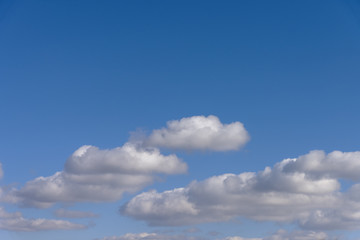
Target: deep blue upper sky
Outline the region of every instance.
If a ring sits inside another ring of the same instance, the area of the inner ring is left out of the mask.
[[[258,171],[284,158],[298,156],[314,149],[352,151],[359,150],[360,134],[360,93],[360,4],[358,0],[242,1],[48,1],[1,0],[0,5],[0,160],[3,164],[5,176],[2,182],[9,184],[15,182],[21,184],[37,176],[48,176],[61,169],[68,156],[81,145],[89,144],[105,148],[120,146],[128,140],[129,132],[141,128],[147,130],[162,127],[168,120],[197,115],[215,114],[225,123],[241,120],[251,135],[251,140],[242,152],[221,154],[199,153],[190,156],[182,153],[190,168],[188,176],[174,178],[179,186],[185,185],[195,178],[201,179],[226,172]],[[210,164],[205,171],[196,158],[209,159]],[[227,158],[227,164],[218,163],[214,158]]]

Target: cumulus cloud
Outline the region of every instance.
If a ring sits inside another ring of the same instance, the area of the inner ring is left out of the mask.
[[[152,183],[159,175],[170,174],[181,174],[187,172],[187,165],[174,155],[162,155],[157,146],[186,149],[217,150],[215,151],[236,150],[248,141],[249,137],[243,125],[239,122],[224,124],[215,116],[195,116],[175,121],[168,122],[167,128],[154,130],[150,136],[141,142],[129,142],[120,147],[112,149],[100,149],[94,146],[85,145],[81,147],[72,154],[66,162],[63,170],[47,177],[41,176],[28,182],[20,189],[12,189],[6,196],[2,195],[2,201],[15,202],[22,206],[29,207],[47,208],[58,202],[68,203],[81,202],[94,202],[115,201],[121,198],[125,192],[133,193]],[[1,164],[0,166],[0,178],[2,175]]]
[[[91,212],[77,211],[72,211],[64,209],[56,209],[58,210],[54,211],[54,215],[59,218],[91,218],[98,217],[98,215]]]
[[[198,150],[207,150],[220,151],[237,150],[249,141],[249,136],[243,124],[239,122],[235,122],[228,124],[224,124],[215,116],[211,115],[207,117],[203,116],[195,116],[167,122],[167,127],[155,130],[151,134],[145,142],[145,144],[152,146],[163,147],[171,149]]]
[[[188,200],[188,189],[183,188],[180,188],[169,191],[166,191],[162,193],[159,193],[154,190],[149,192],[142,193],[134,198],[128,203],[121,208],[121,212],[125,214],[133,217],[137,219],[149,220],[150,225],[162,225],[162,223],[168,222],[164,225],[183,225],[186,220],[192,217],[197,217],[198,213],[198,209],[195,209],[195,205]]]
[[[132,193],[152,183],[158,174],[178,174],[187,172],[187,165],[174,155],[163,156],[157,148],[142,148],[133,144],[128,143],[123,146],[108,150],[101,150],[96,147],[90,146],[83,146],[74,152],[66,162],[64,170],[48,177],[39,177],[26,183],[20,190],[13,191],[13,198],[16,198],[18,203],[25,206],[44,208],[52,206],[55,202],[96,202],[115,201],[121,198],[124,192],[128,192]]]
[[[326,155],[324,151],[319,150],[315,150],[288,163],[284,171],[295,172],[305,172],[315,177],[321,177],[338,178],[349,179],[355,181],[360,180],[360,151],[352,152],[348,152],[334,151]]]
[[[193,182],[187,187],[159,193],[155,191],[147,192],[141,194],[135,197],[121,208],[121,212],[136,219],[147,221],[149,225],[185,225],[205,222],[222,221],[226,221],[237,216],[243,216],[257,220],[284,221],[291,221],[300,217],[305,212],[310,210],[315,207],[320,207],[324,204],[334,204],[337,200],[336,196],[316,194],[312,195],[300,193],[293,193],[257,190],[255,187],[256,180],[256,176],[252,177],[245,173],[240,175],[228,174],[213,177],[201,182]],[[181,203],[173,206],[173,199],[180,199]]]
[[[84,229],[88,227],[81,224],[72,223],[68,221],[48,219],[28,219],[24,218],[20,212],[11,213],[5,212],[4,208],[0,207],[0,229],[4,230],[13,231],[33,231],[56,230],[69,230]]]
[[[360,221],[360,185],[356,184],[346,193],[340,192],[340,182],[336,177],[341,177],[347,167],[343,167],[344,161],[354,166],[358,160],[357,153],[340,153],[336,151],[324,156],[320,159],[331,159],[333,167],[323,166],[329,173],[317,166],[316,168],[305,167],[309,158],[313,157],[314,152],[292,159],[286,159],[278,163],[272,168],[268,167],[258,173],[248,172],[237,174],[226,174],[211,177],[203,181],[195,181],[185,187],[159,193],[155,191],[145,192],[138,195],[121,207],[121,213],[139,220],[144,220],[150,225],[160,226],[169,225],[186,225],[206,222],[225,221],[239,216],[260,221],[295,222],[305,229],[318,230],[358,228]],[[174,204],[176,198],[179,202]]]
[[[187,169],[186,164],[182,162],[174,155],[163,156],[157,148],[149,148],[145,149],[138,147],[134,144],[127,143],[124,146],[115,148],[110,150],[101,150],[96,147],[86,145],[81,147],[73,153],[64,166],[67,173],[78,174],[103,174],[114,173],[137,174],[162,173],[167,174],[175,174],[184,173]]]

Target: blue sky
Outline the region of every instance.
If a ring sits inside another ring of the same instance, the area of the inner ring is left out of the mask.
[[[69,239],[134,240],[191,239],[228,240],[251,239],[333,239],[360,239],[359,218],[348,213],[360,213],[360,199],[357,195],[360,131],[359,92],[360,66],[360,2],[356,0],[275,1],[41,1],[0,0],[0,142],[1,184],[0,239]],[[55,190],[47,185],[53,178],[35,181],[39,177],[54,177],[57,171],[64,187]],[[85,144],[97,147],[82,148],[86,155],[73,153]],[[276,206],[261,201],[271,199],[268,194],[274,194]],[[83,182],[79,188],[73,188],[80,177]],[[145,204],[154,204],[147,212],[143,208]],[[90,191],[86,188],[98,185],[103,187]],[[39,219],[46,219],[42,225],[34,224]],[[287,158],[298,159],[285,163]],[[270,173],[264,170],[268,165]]]

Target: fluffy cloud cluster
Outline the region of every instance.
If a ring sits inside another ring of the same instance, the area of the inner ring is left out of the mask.
[[[241,122],[235,122],[228,124],[222,124],[216,116],[211,115],[207,117],[203,116],[195,116],[167,122],[167,127],[165,128],[154,130],[145,142],[148,145],[173,149],[194,150],[209,150],[220,151],[237,150],[246,143],[249,141],[249,135]]]
[[[95,202],[114,201],[120,199],[124,192],[133,193],[152,183],[158,174],[179,174],[187,172],[187,165],[174,155],[162,155],[156,146],[183,149],[194,149],[223,151],[237,149],[247,142],[249,138],[246,130],[240,122],[236,122],[228,124],[222,124],[216,116],[196,116],[188,118],[184,118],[178,121],[170,121],[167,128],[154,130],[150,136],[140,143],[127,143],[121,147],[108,150],[102,150],[93,146],[83,146],[76,150],[66,162],[64,170],[47,177],[39,177],[26,183],[21,189],[12,191],[10,195],[2,198],[8,201],[16,202],[23,206],[44,208],[52,206],[55,202]],[[0,167],[0,177],[3,175]]]
[[[21,205],[43,208],[49,207],[57,202],[95,202],[114,201],[120,199],[124,192],[128,192],[132,193],[152,183],[157,174],[178,174],[187,172],[187,165],[174,155],[163,156],[157,148],[142,148],[132,144],[128,143],[123,146],[108,150],[101,150],[96,147],[90,146],[83,146],[76,150],[67,161],[64,170],[48,177],[40,177],[28,182],[19,190],[13,191],[13,195]]]
[[[357,228],[360,223],[360,184],[354,184],[348,192],[344,193],[340,191],[339,177],[350,179],[355,179],[355,172],[360,173],[359,152],[352,152],[344,153],[336,151],[327,155],[322,151],[314,151],[294,159],[286,159],[278,163],[272,168],[268,167],[263,171],[257,173],[247,172],[239,174],[226,174],[212,177],[200,182],[195,181],[186,187],[159,193],[155,191],[141,193],[121,207],[121,212],[125,215],[130,216],[136,219],[145,221],[150,225],[185,225],[206,222],[225,221],[238,216],[260,221],[295,222],[305,229],[314,230],[343,229]],[[348,164],[353,167],[349,168],[343,164]]]
[[[28,219],[24,218],[20,212],[10,213],[6,212],[1,206],[0,209],[0,229],[4,230],[15,231],[33,231],[56,230],[68,230],[83,229],[88,227],[81,224],[72,223],[68,221],[61,220],[43,219]]]

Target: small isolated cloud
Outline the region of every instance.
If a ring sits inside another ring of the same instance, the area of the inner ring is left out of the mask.
[[[313,151],[308,154],[292,159],[286,159],[278,163],[272,168],[268,167],[258,173],[246,172],[239,174],[225,174],[211,177],[203,181],[194,181],[186,187],[174,189],[160,193],[155,191],[144,192],[136,196],[127,203],[121,207],[121,213],[139,220],[145,220],[149,225],[158,226],[185,225],[209,222],[226,221],[239,216],[259,221],[292,222],[297,223],[304,229],[320,231],[331,229],[359,229],[360,221],[360,184],[354,184],[346,193],[340,192],[340,183],[338,177],[343,176],[348,166],[343,166],[345,162],[355,168],[358,161],[357,152],[350,153],[333,152],[327,155],[321,151]],[[332,159],[332,169],[325,165],[322,170],[320,166],[304,168],[310,159],[319,159],[313,153],[323,155],[320,159]]]
[[[76,211],[72,211],[64,209],[57,209],[54,213],[55,216],[59,218],[91,218],[98,217],[98,215],[91,212]]]
[[[13,231],[24,231],[31,232],[35,231],[56,230],[71,230],[84,229],[88,227],[81,224],[72,223],[68,221],[61,220],[45,219],[28,219],[24,218],[20,212],[11,213],[5,212],[4,208],[0,207],[0,229],[4,230]]]
[[[239,122],[235,122],[228,124],[224,124],[215,116],[211,115],[207,117],[203,116],[195,116],[167,122],[167,127],[165,128],[154,130],[145,142],[146,145],[159,147],[163,147],[171,149],[192,150],[205,150],[222,151],[237,150],[249,141],[249,136],[243,124]]]
[[[39,177],[26,183],[20,190],[16,190],[12,192],[12,198],[17,200],[18,203],[23,206],[44,208],[52,206],[55,202],[98,202],[115,201],[121,198],[122,194],[126,192],[132,193],[152,183],[158,174],[178,174],[187,172],[187,165],[174,155],[163,156],[157,148],[142,148],[132,144],[128,143],[123,146],[108,150],[102,150],[92,146],[83,146],[74,152],[67,161],[64,170],[48,177]]]

